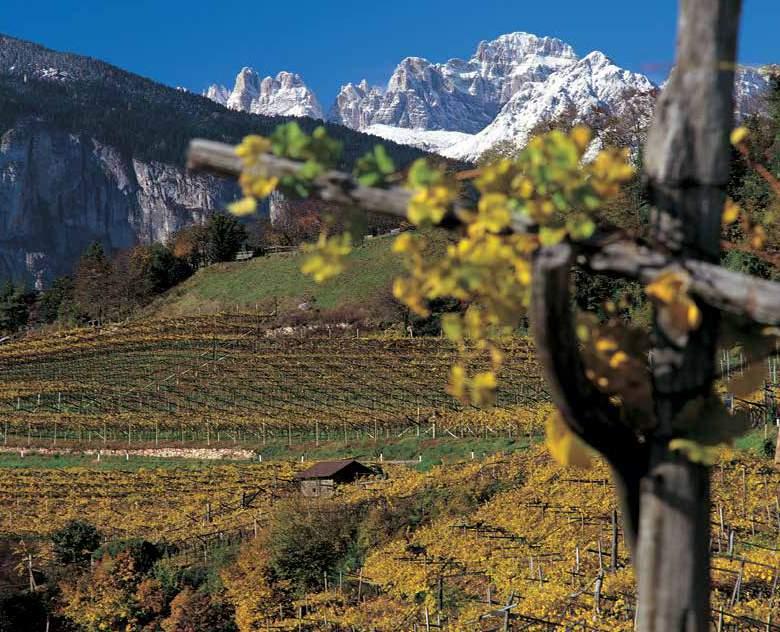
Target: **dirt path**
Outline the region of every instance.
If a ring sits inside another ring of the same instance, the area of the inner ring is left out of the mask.
[[[130,449],[74,449],[65,447],[61,448],[31,446],[27,447],[0,446],[0,453],[17,453],[23,456],[30,454],[48,455],[61,454],[105,456],[176,458],[203,460],[253,460],[257,458],[256,453],[251,450],[230,448],[176,448],[172,447],[160,448]]]

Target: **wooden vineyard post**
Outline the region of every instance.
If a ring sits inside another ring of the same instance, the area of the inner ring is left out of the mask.
[[[618,519],[617,510],[613,509],[611,516],[611,570],[613,573],[617,571],[618,559]]]
[[[509,632],[510,613],[510,609],[514,600],[515,594],[513,590],[509,595],[504,609],[503,616],[502,632]]]
[[[655,117],[648,136],[646,152],[646,172],[648,195],[655,208],[652,226],[657,243],[680,256],[697,255],[713,262],[719,261],[721,218],[729,172],[729,135],[733,122],[734,67],[740,7],[739,0],[682,0],[680,13],[676,67],[657,103]],[[639,540],[637,550],[639,600],[642,606],[639,617],[639,632],[679,629],[688,632],[706,632],[709,628],[709,606],[710,580],[708,544],[710,500],[709,470],[669,450],[673,421],[688,400],[711,395],[719,319],[718,310],[702,304],[702,323],[682,347],[666,337],[657,322],[652,378],[658,428],[651,438],[649,466],[641,485]]]
[[[774,461],[775,459],[775,464],[780,464],[780,425],[776,421],[777,436],[776,441],[775,456]]]

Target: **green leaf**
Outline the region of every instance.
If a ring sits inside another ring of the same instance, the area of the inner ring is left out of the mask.
[[[408,182],[410,186],[414,188],[430,186],[439,182],[441,178],[441,174],[436,170],[430,167],[426,159],[420,158],[415,161],[410,167],[408,175]]]
[[[569,203],[565,196],[560,191],[556,191],[552,196],[552,200],[555,206],[558,211],[566,211],[569,207]]]
[[[555,245],[561,242],[566,237],[566,229],[564,228],[541,227],[539,231],[539,241],[541,245],[546,247]]]
[[[392,160],[387,153],[383,146],[377,144],[374,149],[357,160],[355,166],[353,173],[359,182],[365,186],[387,186],[386,177],[395,172],[395,166]]]
[[[299,178],[309,181],[313,181],[319,175],[324,172],[324,168],[319,162],[310,159],[303,164],[297,174]]]
[[[567,219],[566,224],[567,229],[572,239],[579,240],[588,239],[594,233],[596,226],[591,218],[583,214],[577,214]]]
[[[318,126],[310,137],[302,130],[297,122],[293,121],[279,126],[275,129],[270,138],[272,151],[275,155],[294,160],[312,160],[320,163],[326,168],[334,167],[341,155],[342,147],[340,141],[330,138],[325,127]]]
[[[377,145],[374,149],[374,154],[379,171],[383,174],[388,175],[395,172],[395,166],[392,159],[382,145]]]
[[[463,340],[463,329],[461,316],[459,314],[447,313],[448,314],[443,314],[441,318],[442,330],[444,334],[449,340],[457,342]]]
[[[296,160],[300,160],[304,158],[304,152],[309,140],[307,136],[301,129],[297,122],[293,121],[279,126],[275,129],[270,138],[273,153],[278,156]]]

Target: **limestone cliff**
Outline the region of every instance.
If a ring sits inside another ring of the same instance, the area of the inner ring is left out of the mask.
[[[125,156],[118,149],[103,144],[85,135],[69,133],[43,122],[28,119],[18,123],[0,137],[0,278],[11,278],[41,285],[58,275],[70,272],[83,249],[93,241],[100,241],[109,249],[127,248],[136,244],[162,241],[183,226],[200,221],[238,195],[235,183],[210,176],[191,173],[178,166],[153,161],[145,162]]]

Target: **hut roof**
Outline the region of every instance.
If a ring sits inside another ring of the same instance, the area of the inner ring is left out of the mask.
[[[329,461],[325,461],[317,463],[305,470],[295,474],[295,479],[312,479],[329,478],[346,469],[350,469],[358,473],[371,473],[371,470],[354,459],[344,459],[346,460]]]

